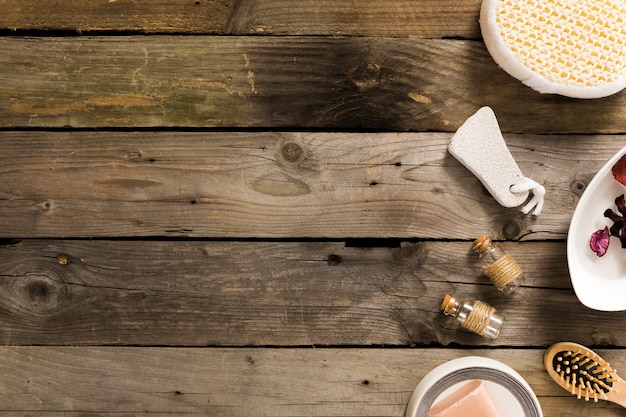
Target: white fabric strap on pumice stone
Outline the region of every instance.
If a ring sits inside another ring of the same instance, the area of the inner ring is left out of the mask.
[[[507,207],[518,207],[528,200],[529,192],[534,193],[531,199],[522,209],[522,213],[527,214],[534,208],[533,215],[539,215],[543,207],[545,191],[544,187],[533,180],[524,176],[506,145],[493,110],[488,107],[482,107],[463,124],[453,136],[448,146],[448,151],[478,178],[500,205]]]

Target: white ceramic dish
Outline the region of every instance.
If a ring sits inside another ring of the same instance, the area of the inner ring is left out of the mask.
[[[614,223],[603,216],[605,209],[611,208],[618,213],[615,203],[615,198],[626,193],[626,187],[614,179],[611,169],[617,160],[626,153],[626,146],[609,160],[598,172],[586,188],[574,212],[569,229],[567,241],[567,255],[569,271],[573,287],[578,298],[583,305],[596,310],[607,311],[617,311],[626,310],[626,249],[622,249],[619,239],[615,237],[611,237],[609,248],[604,256],[598,257],[590,248],[589,244],[592,233]]]
[[[536,395],[523,377],[510,367],[498,361],[482,357],[470,356],[451,360],[437,367],[428,373],[417,386],[413,393],[407,408],[405,417],[426,417],[429,410],[436,401],[443,398],[460,384],[470,380],[482,380],[502,413],[505,417],[543,417],[542,411]]]

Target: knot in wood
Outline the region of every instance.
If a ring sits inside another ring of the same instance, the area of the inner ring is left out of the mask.
[[[578,179],[573,181],[570,185],[570,190],[576,195],[582,195],[587,186],[586,182],[580,179]]]
[[[405,242],[401,242],[399,254],[399,258],[402,259],[410,260],[411,264],[417,266],[421,265],[427,256],[427,246],[423,242],[417,243]]]
[[[595,174],[589,174],[578,172],[573,176],[569,185],[570,191],[574,196],[580,197],[583,193],[592,179]]]
[[[67,290],[64,284],[58,280],[42,274],[27,274],[17,280],[12,292],[14,300],[18,305],[18,309],[27,311],[32,314],[37,315],[43,315],[47,316],[52,312],[59,309],[62,305],[67,294]]]
[[[338,255],[334,254],[330,254],[327,259],[327,264],[330,266],[335,266],[339,265],[342,261],[342,258]]]
[[[303,154],[303,150],[301,146],[296,143],[292,142],[288,142],[282,147],[281,154],[282,156],[287,162],[294,163],[299,161]]]
[[[64,266],[69,264],[70,262],[69,256],[65,254],[60,254],[57,256],[57,260],[58,264]]]
[[[56,206],[54,202],[52,201],[46,201],[39,204],[38,203],[38,208],[42,211],[49,211],[54,210]]]
[[[506,240],[514,240],[518,238],[522,231],[522,226],[519,221],[515,220],[511,220],[506,222],[502,228],[502,234]]]
[[[349,74],[349,78],[359,91],[363,91],[367,90],[376,86],[380,83],[380,66],[376,64],[370,63],[362,64]]]

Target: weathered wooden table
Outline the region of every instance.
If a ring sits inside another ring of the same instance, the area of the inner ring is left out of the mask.
[[[497,359],[516,369],[536,391],[546,416],[623,416],[623,409],[610,403],[583,403],[554,384],[542,367],[543,351],[554,342],[570,340],[595,348],[619,370],[626,369],[626,313],[606,313],[585,308],[574,294],[568,273],[565,241],[572,213],[587,184],[600,167],[626,143],[626,93],[592,101],[537,94],[500,70],[483,46],[478,23],[480,0],[429,1],[245,0],[160,0],[34,1],[0,0],[0,343],[0,414],[5,415],[108,415],[331,416],[402,416],[414,388],[429,370],[455,357],[478,355]],[[486,104],[495,110],[511,152],[526,175],[546,185],[545,211],[537,218],[498,205],[477,179],[445,150],[452,135],[469,116]],[[438,309],[445,292],[455,292],[488,300],[507,317],[500,337],[492,341],[459,330]],[[517,258],[528,277],[526,285],[510,297],[498,293],[480,273],[470,242],[486,232]]]

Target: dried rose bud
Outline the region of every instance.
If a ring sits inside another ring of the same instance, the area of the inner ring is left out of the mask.
[[[606,227],[591,234],[590,245],[591,250],[595,252],[598,257],[602,257],[606,252],[608,248],[610,241],[610,234],[608,226],[604,226]]]

